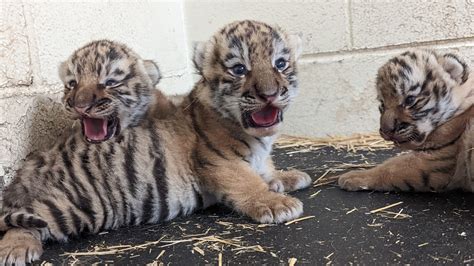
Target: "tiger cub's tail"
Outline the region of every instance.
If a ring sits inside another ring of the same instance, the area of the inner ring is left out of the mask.
[[[41,218],[33,214],[25,212],[14,212],[12,213],[8,213],[0,217],[0,231],[6,231],[9,229],[17,227],[28,228],[42,228],[47,227],[48,223]]]

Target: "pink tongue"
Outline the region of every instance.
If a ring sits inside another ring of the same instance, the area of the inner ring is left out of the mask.
[[[267,126],[275,123],[278,118],[278,115],[279,109],[271,106],[268,106],[263,109],[257,112],[252,113],[251,115],[253,122],[259,126]]]
[[[83,117],[84,132],[87,138],[97,141],[105,139],[107,134],[107,121],[106,119],[84,118]]]

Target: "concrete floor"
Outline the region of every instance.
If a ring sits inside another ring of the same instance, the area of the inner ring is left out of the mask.
[[[295,258],[298,263],[315,263],[319,264],[331,262],[337,264],[360,263],[364,264],[377,263],[401,263],[422,264],[445,263],[451,264],[474,263],[474,194],[456,192],[445,194],[346,192],[331,184],[307,189],[292,194],[304,202],[304,216],[315,216],[306,220],[288,225],[260,226],[222,206],[216,206],[201,212],[163,224],[124,228],[95,236],[89,236],[64,244],[52,243],[46,245],[43,261],[58,264],[77,262],[84,264],[96,263],[133,264],[159,263],[184,265],[197,264],[218,264],[220,252],[223,264],[287,264],[290,258]],[[340,168],[341,163],[377,163],[398,152],[393,150],[352,153],[326,148],[321,150],[304,152],[286,149],[274,151],[276,163],[280,168],[292,167],[306,171],[315,179],[329,169]],[[98,247],[108,247],[105,251],[112,252],[110,246],[131,245],[127,251],[106,255],[67,256],[66,252],[89,252]],[[404,202],[388,210],[395,213],[367,214],[372,210],[398,202]],[[168,242],[181,239],[183,242]]]

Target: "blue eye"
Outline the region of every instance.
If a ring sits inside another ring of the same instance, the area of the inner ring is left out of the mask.
[[[244,76],[247,72],[247,70],[245,66],[241,64],[236,64],[238,65],[235,65],[230,69],[232,74],[236,76]]]
[[[409,107],[414,104],[414,103],[416,99],[416,97],[414,96],[409,96],[405,98],[404,105],[407,107]]]
[[[106,81],[105,84],[106,87],[111,87],[117,85],[118,83],[116,80],[110,79]]]
[[[277,60],[276,59],[275,66],[279,71],[282,71],[286,69],[287,65],[287,63],[285,59],[283,58],[281,58]]]

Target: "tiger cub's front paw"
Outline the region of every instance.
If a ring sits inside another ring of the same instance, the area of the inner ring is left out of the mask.
[[[306,173],[298,170],[291,170],[287,171],[279,171],[275,172],[275,178],[269,182],[269,186],[270,190],[278,193],[285,192],[296,191],[294,190],[302,189],[307,187],[311,184],[311,180],[310,176]]]
[[[244,213],[251,217],[253,219],[261,223],[280,223],[291,220],[295,219],[302,215],[303,211],[303,205],[301,201],[295,198],[288,196],[271,192],[267,194],[262,196],[258,199],[253,202]]]
[[[24,265],[32,262],[39,259],[43,251],[41,242],[28,233],[23,232],[25,229],[12,229],[6,233],[4,237],[0,242],[0,265]]]
[[[356,171],[351,171],[344,174],[340,175],[338,179],[338,183],[341,188],[346,190],[351,191],[365,190],[374,189],[374,178],[367,172],[369,171],[362,170],[358,170]]]

